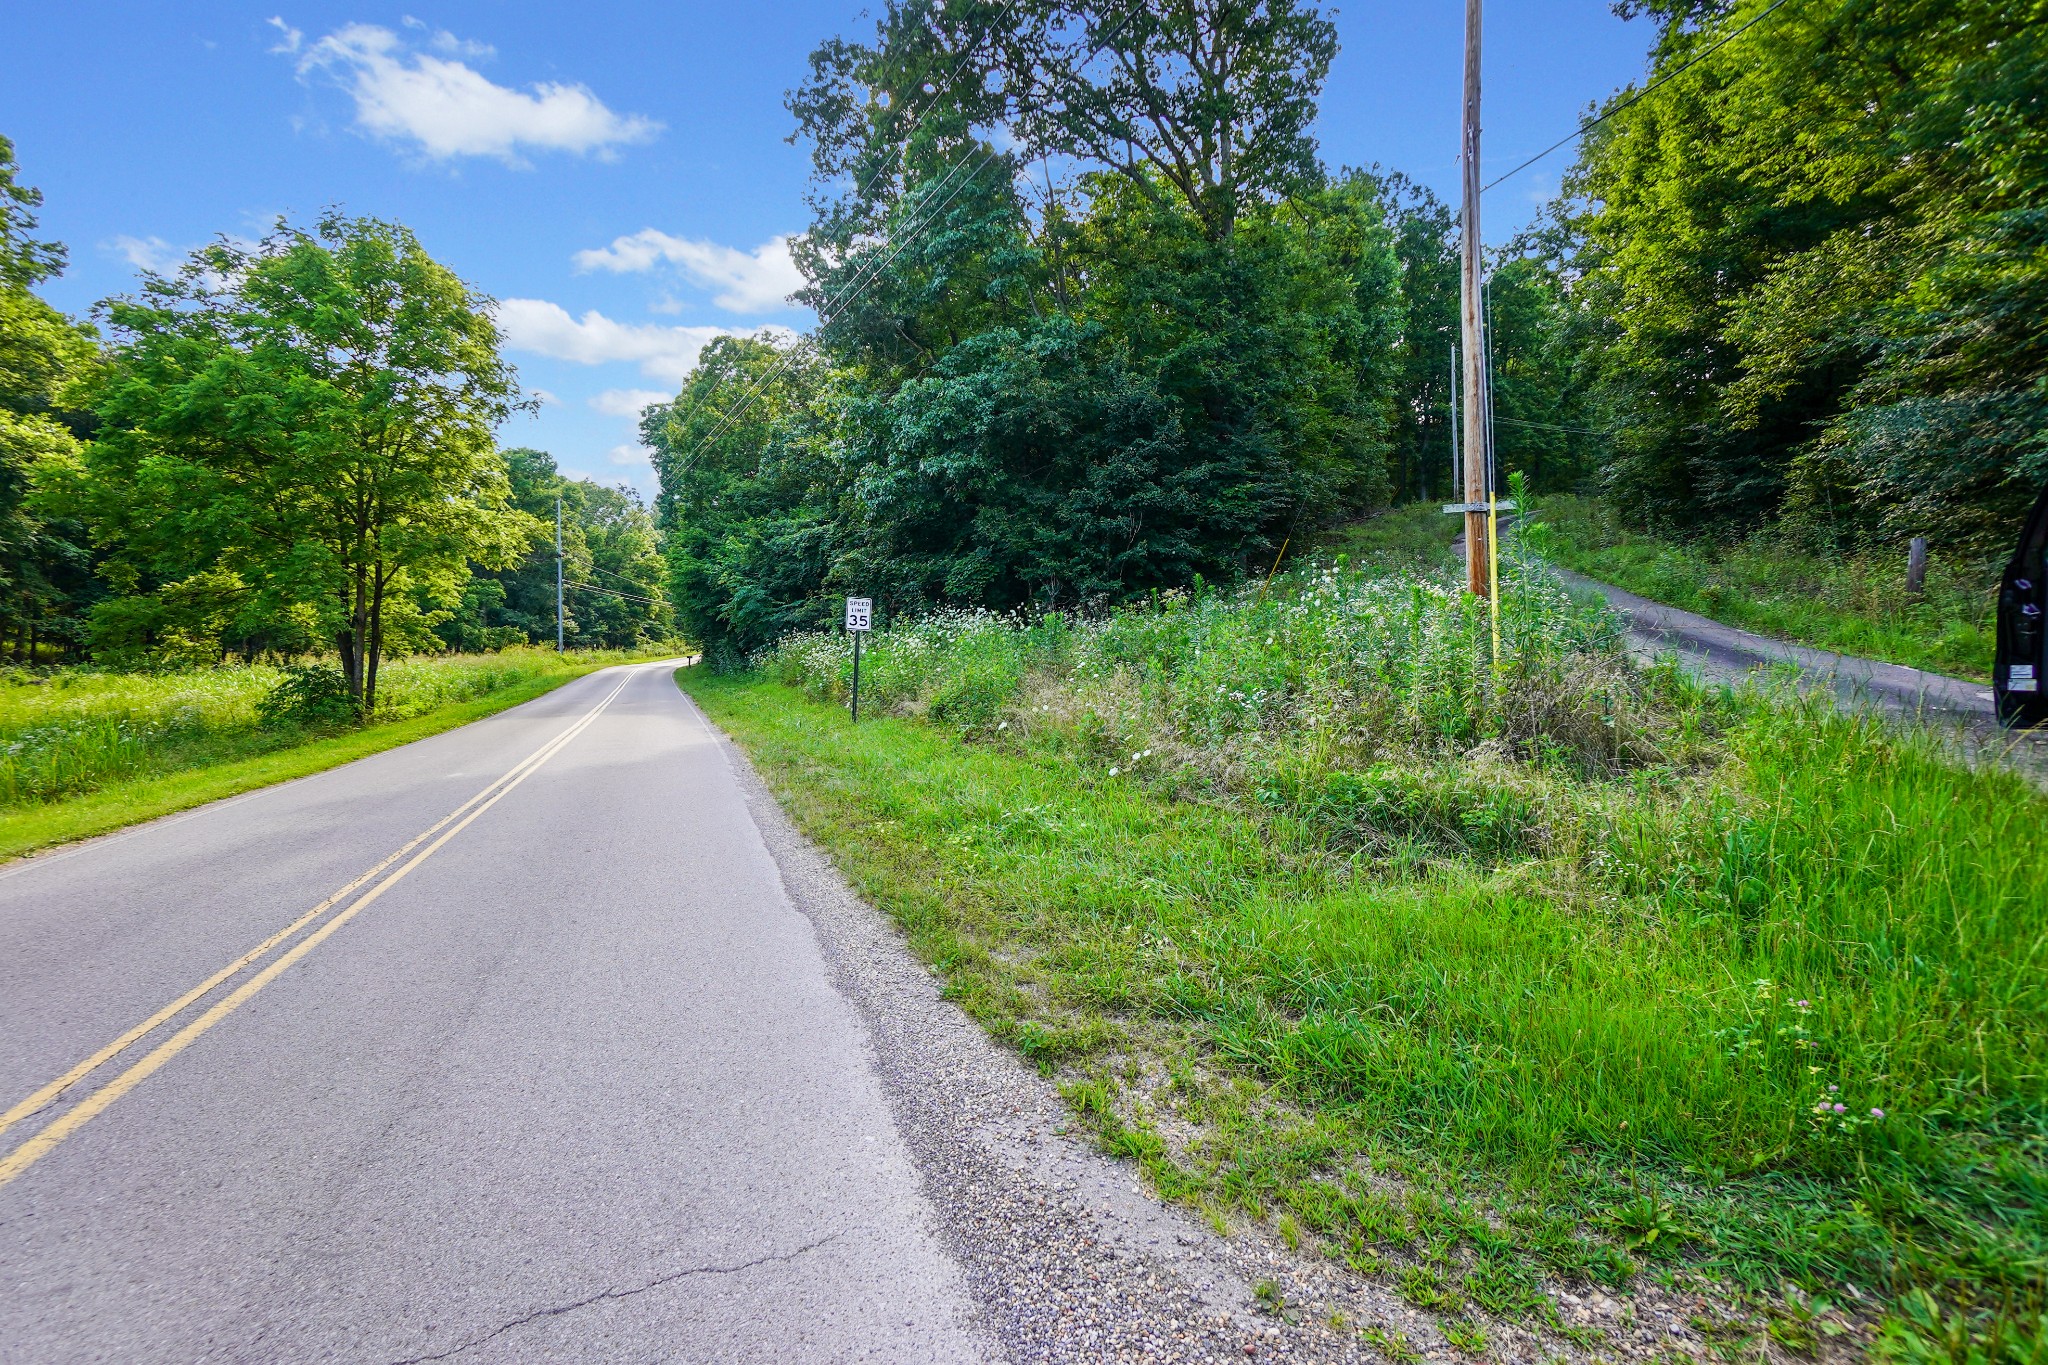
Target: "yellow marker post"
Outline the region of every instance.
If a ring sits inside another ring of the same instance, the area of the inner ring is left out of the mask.
[[[1489,485],[1488,494],[1487,533],[1489,588],[1488,596],[1492,643],[1492,658],[1497,685],[1500,662],[1497,515],[1497,490]]]

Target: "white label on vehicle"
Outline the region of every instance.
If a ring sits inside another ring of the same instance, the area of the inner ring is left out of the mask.
[[[2037,692],[2038,688],[2035,666],[2030,664],[2014,664],[2009,666],[2007,688],[2008,692]]]
[[[846,599],[845,629],[850,632],[867,632],[871,630],[872,603],[871,599],[850,597]]]

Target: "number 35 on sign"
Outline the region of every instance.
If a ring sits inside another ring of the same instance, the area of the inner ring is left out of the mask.
[[[845,614],[845,629],[849,632],[870,632],[872,628],[872,599],[850,597],[846,599]]]

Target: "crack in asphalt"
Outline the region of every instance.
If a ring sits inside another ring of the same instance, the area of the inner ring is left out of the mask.
[[[391,1361],[388,1365],[422,1365],[448,1359],[473,1349],[526,1324],[571,1313],[596,1304],[633,1297],[693,1276],[733,1274],[768,1264],[786,1263],[836,1240],[840,1234],[833,1233],[785,1253],[768,1254],[739,1264],[691,1267],[669,1273],[633,1288],[606,1290],[574,1302],[540,1309],[502,1324],[488,1332],[443,1351]]]

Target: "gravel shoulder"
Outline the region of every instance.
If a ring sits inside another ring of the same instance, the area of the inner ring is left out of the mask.
[[[1291,1251],[1266,1228],[1239,1226],[1223,1237],[1190,1211],[1164,1203],[1146,1190],[1134,1165],[1102,1155],[1077,1128],[1056,1085],[999,1045],[943,995],[937,974],[917,959],[892,921],[853,892],[824,853],[795,828],[740,748],[710,721],[792,902],[814,927],[831,978],[866,1027],[890,1108],[939,1220],[938,1240],[960,1267],[980,1307],[993,1358],[1017,1362],[1116,1361],[1367,1361],[1403,1358],[1372,1343],[1367,1328],[1428,1360],[1693,1360],[1713,1353],[1698,1324],[1722,1322],[1762,1360],[1779,1354],[1758,1333],[1696,1290],[1644,1281],[1620,1297],[1582,1286],[1549,1285],[1559,1313],[1551,1324],[1487,1322],[1488,1346],[1477,1354],[1452,1347],[1434,1314],[1405,1303],[1385,1276],[1361,1277],[1324,1258]]]

